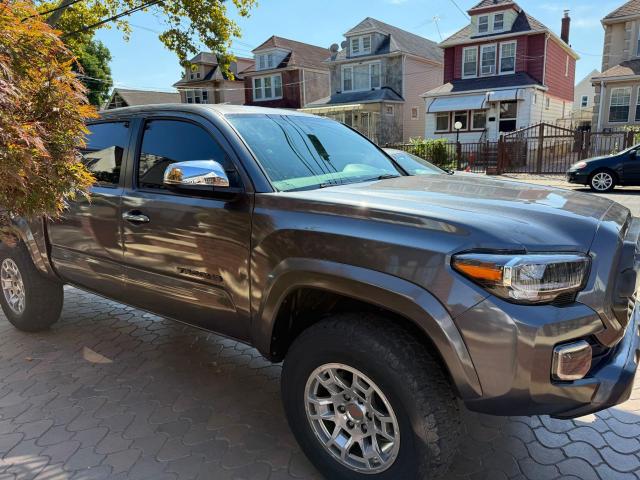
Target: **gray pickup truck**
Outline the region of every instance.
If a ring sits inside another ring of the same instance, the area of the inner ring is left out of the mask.
[[[50,327],[61,315],[64,283],[251,344],[274,363],[283,361],[282,398],[291,429],[310,459],[328,479],[427,479],[446,473],[460,436],[459,408],[499,415],[548,414],[558,418],[572,418],[615,405],[628,399],[638,361],[637,258],[640,224],[625,207],[606,199],[569,191],[465,175],[409,175],[390,156],[350,128],[330,120],[290,111],[230,106],[164,105],[110,111],[91,125],[84,160],[97,179],[90,200],[73,202],[59,220],[13,218],[19,245],[0,247],[1,304],[9,322],[28,333]]]

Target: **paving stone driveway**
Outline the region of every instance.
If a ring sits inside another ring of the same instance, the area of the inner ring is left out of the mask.
[[[18,332],[0,315],[0,480],[13,479],[61,480],[66,479],[234,479],[269,480],[321,478],[301,454],[286,425],[279,397],[280,367],[265,362],[255,350],[232,341],[144,313],[125,306],[68,288],[63,318],[49,333],[29,334]],[[498,418],[465,413],[465,441],[448,479],[474,480],[528,479],[640,479],[640,386],[628,403],[600,414],[571,421],[558,421],[543,417]]]

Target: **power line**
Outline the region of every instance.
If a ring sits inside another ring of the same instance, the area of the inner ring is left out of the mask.
[[[28,16],[22,19],[21,22],[23,22],[29,19],[40,16],[47,15],[49,14],[69,7],[84,0],[70,0],[70,1],[60,5],[54,8]]]
[[[74,35],[87,31],[118,19],[132,14],[154,5],[161,3],[162,0],[150,0],[136,7],[129,9],[95,23],[82,28],[72,32],[65,33],[63,37]]]
[[[466,12],[460,7],[456,1],[457,0],[450,0],[453,4],[462,14],[466,19],[470,18]]]

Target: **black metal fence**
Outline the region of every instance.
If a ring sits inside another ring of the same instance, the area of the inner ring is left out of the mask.
[[[490,174],[513,173],[557,174],[565,172],[573,164],[581,160],[595,156],[613,154],[633,145],[638,135],[637,131],[586,132],[543,123],[500,136],[497,142],[483,142],[459,143],[435,140],[405,144],[387,145],[387,147],[403,150],[425,159],[444,169],[465,170],[480,173],[485,172]]]

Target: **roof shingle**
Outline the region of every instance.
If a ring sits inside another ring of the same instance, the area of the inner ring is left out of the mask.
[[[474,30],[471,24],[466,26],[443,41],[440,45],[445,46],[471,40],[475,40],[483,38],[489,38],[493,36],[534,31],[550,31],[550,29],[533,17],[529,15],[524,11],[520,11],[517,16],[510,31],[504,31],[493,34],[474,35]]]
[[[383,88],[358,92],[346,92],[333,94],[329,97],[322,98],[307,105],[309,107],[316,107],[329,105],[333,105],[357,103],[373,103],[387,101],[395,101],[402,102],[405,100],[399,94],[389,87],[383,87]]]
[[[519,72],[512,75],[502,75],[469,79],[462,79],[454,80],[446,84],[426,92],[426,96],[433,96],[478,90],[487,90],[512,87],[521,87],[535,85],[541,85],[543,84],[524,72]]]
[[[330,55],[330,51],[326,48],[280,37],[274,35],[257,47],[251,52],[256,52],[270,48],[281,48],[292,52],[277,68],[292,67],[310,67],[322,69],[328,69],[324,62]],[[251,68],[244,71],[249,72],[255,70],[255,66]]]
[[[482,0],[468,11],[485,8],[492,7],[500,5],[500,6],[505,5],[511,4],[515,4],[516,3],[511,0]]]
[[[117,94],[126,102],[128,106],[148,105],[155,104],[180,103],[180,95],[176,92],[164,92],[115,88],[112,93],[112,95]]]
[[[603,72],[602,74],[596,75],[592,78],[604,78],[626,76],[631,76],[640,75],[640,59],[635,59],[633,60],[625,61]]]
[[[618,8],[604,17],[604,20],[611,20],[615,19],[629,16],[640,15],[640,0],[630,0],[623,5]]]

